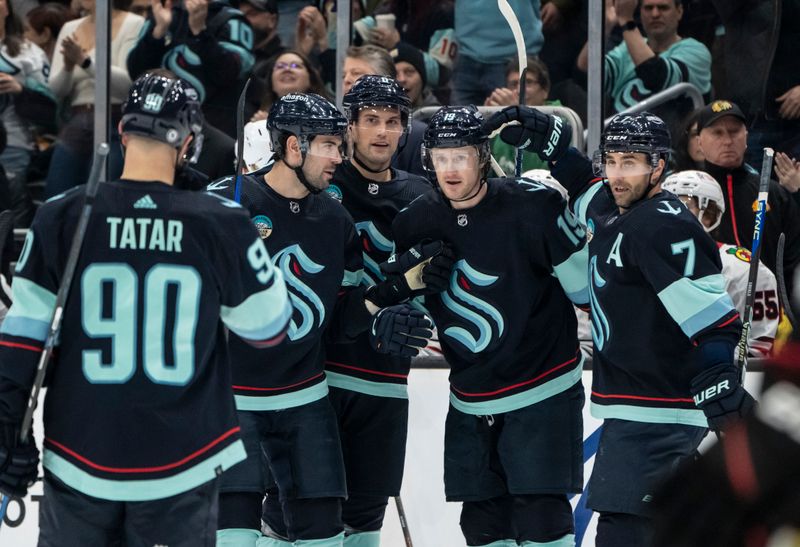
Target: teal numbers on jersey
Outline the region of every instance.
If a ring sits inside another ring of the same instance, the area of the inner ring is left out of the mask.
[[[273,264],[268,252],[262,241],[259,237],[250,246],[247,251],[247,257],[251,266],[256,272],[256,276],[259,282],[266,285],[270,280],[273,274]]]
[[[672,244],[671,247],[673,255],[678,255],[685,252],[687,255],[683,273],[684,277],[690,277],[693,275],[695,266],[695,257],[696,251],[694,242],[692,238]]]
[[[146,376],[154,383],[179,386],[186,385],[194,375],[194,341],[200,304],[201,278],[193,267],[157,263],[144,277],[143,308],[142,360]],[[82,326],[85,333],[92,338],[109,338],[111,342],[111,363],[103,364],[101,350],[83,350],[83,373],[90,383],[125,383],[134,375],[137,357],[137,312],[139,297],[137,273],[128,265],[121,263],[98,263],[88,266],[81,278]],[[173,363],[168,366],[165,360],[165,344],[167,318],[171,313],[174,317],[172,333]],[[167,309],[169,286],[176,288],[175,310]],[[111,291],[103,291],[106,284],[111,286]],[[108,302],[104,302],[104,295],[108,297]]]
[[[252,50],[254,38],[252,29],[248,25],[244,24],[240,20],[232,19],[229,22],[231,40],[242,44],[247,50]]]
[[[569,209],[565,209],[557,219],[557,225],[565,234],[574,246],[578,246],[585,235],[585,231],[578,219]]]

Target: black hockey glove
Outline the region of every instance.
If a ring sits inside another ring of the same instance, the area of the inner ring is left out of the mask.
[[[691,386],[691,390],[696,406],[703,411],[708,421],[710,430],[718,433],[731,423],[750,414],[755,406],[755,401],[739,382],[739,372],[734,365],[720,364],[705,371],[693,378]]]
[[[448,245],[441,241],[424,240],[399,256],[395,254],[379,266],[386,276],[386,280],[369,289],[365,297],[377,306],[382,308],[403,302],[412,296],[435,294],[446,289],[452,267],[455,262],[455,255]]]
[[[431,320],[420,311],[404,304],[381,309],[374,317],[369,336],[371,346],[379,353],[412,357],[418,355],[420,349],[426,346],[433,334]]]
[[[488,135],[505,124],[516,121],[519,125],[515,124],[504,127],[500,133],[500,138],[507,143],[518,148],[537,153],[543,161],[556,161],[562,158],[568,149],[571,141],[572,129],[570,125],[557,116],[544,114],[532,107],[515,105],[507,107],[496,113],[484,123],[483,130]]]
[[[19,444],[19,430],[17,426],[6,423],[0,423],[0,491],[4,494],[23,498],[27,493],[29,487],[35,482],[38,473],[39,453],[31,434],[25,444]]]

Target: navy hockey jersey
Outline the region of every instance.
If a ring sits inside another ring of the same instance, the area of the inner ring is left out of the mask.
[[[284,283],[244,210],[237,203],[205,193],[181,191],[160,182],[115,181],[100,185],[64,314],[59,344],[50,367],[44,410],[44,467],[69,486],[92,497],[124,501],[141,501],[173,496],[213,479],[222,471],[245,458],[232,398],[223,325],[248,340],[278,343],[286,330],[291,310]],[[83,202],[83,186],[49,200],[37,213],[18,262],[13,287],[14,303],[0,329],[0,420],[13,422],[21,420]]]
[[[506,179],[489,179],[486,197],[473,208],[454,210],[437,191],[416,200],[397,216],[393,226],[399,253],[424,238],[441,239],[453,245],[457,259],[448,291],[426,298],[426,306],[435,321],[444,355],[450,366],[451,404],[464,413],[480,415],[506,412],[528,406],[564,391],[582,380],[582,359],[577,340],[577,323],[572,302],[583,305],[588,302],[585,233],[558,192],[533,181]]]
[[[360,285],[362,271],[361,247],[351,217],[340,203],[324,193],[318,195],[310,194],[301,199],[285,198],[267,185],[262,171],[241,177],[240,194],[241,204],[247,209],[269,252],[275,265],[283,274],[294,310],[287,338],[280,346],[264,349],[254,348],[233,334],[229,338],[233,383],[237,410],[275,410],[302,405],[327,396],[328,389],[323,368],[324,355],[323,334],[331,319],[340,291]],[[208,189],[229,198],[235,195],[234,177],[226,177],[209,185]]]
[[[362,285],[371,286],[384,279],[379,265],[393,254],[395,247],[391,226],[396,214],[417,197],[432,189],[425,179],[399,170],[392,169],[392,181],[378,183],[365,178],[360,173],[349,161],[338,166],[332,182],[326,191],[342,203],[354,220],[362,248],[364,268]],[[375,353],[369,343],[368,336],[365,332],[352,344],[329,344],[327,350],[326,367],[329,385],[376,396],[407,398],[407,377],[410,367],[410,358]]]
[[[570,167],[559,161],[553,173],[577,198],[574,205],[578,217],[586,226],[588,243],[592,334],[594,342],[594,361],[591,411],[594,416],[653,423],[674,423],[706,427],[707,421],[702,411],[696,408],[690,392],[691,379],[703,370],[693,343],[698,337],[715,329],[739,329],[738,315],[726,290],[717,246],[697,220],[673,194],[664,192],[634,204],[624,215],[620,213],[605,185],[599,181],[589,184],[587,160],[573,151],[566,161],[575,163]],[[584,176],[570,177],[568,171],[579,172],[583,168]]]

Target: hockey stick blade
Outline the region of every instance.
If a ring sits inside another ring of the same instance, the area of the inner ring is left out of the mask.
[[[527,55],[525,42],[521,27],[517,17],[508,1],[509,0],[497,0],[498,8],[503,16],[506,20],[512,32],[517,50],[519,73],[519,105],[525,105],[525,100],[527,65]],[[515,167],[515,177],[520,178],[522,171],[522,167],[523,151],[519,148],[517,151]]]
[[[749,274],[746,289],[745,306],[742,331],[738,345],[737,365],[740,371],[740,382],[743,383],[747,364],[748,338],[751,324],[755,293],[755,287],[758,275],[758,268],[760,260],[762,236],[767,208],[767,204],[774,152],[773,148],[764,148],[764,152],[757,199],[758,209],[755,216]]]
[[[48,363],[59,335],[63,312],[87,229],[94,201],[99,187],[101,174],[110,149],[108,143],[100,143],[97,148],[90,174],[86,187],[83,206],[76,230],[73,236],[66,265],[57,294],[53,313],[44,346],[38,364],[35,378],[20,429],[20,442],[25,443],[31,431],[31,425],[33,414],[44,380]]]
[[[240,94],[237,103],[236,121],[237,139],[237,152],[236,171],[234,175],[236,179],[234,195],[234,199],[238,204],[241,200],[240,192],[241,182],[241,174],[244,163],[243,157],[244,139],[244,110],[247,92],[253,77],[249,77],[246,81]]]

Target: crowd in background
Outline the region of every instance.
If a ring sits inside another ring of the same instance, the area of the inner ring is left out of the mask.
[[[274,100],[292,91],[314,92],[332,99],[336,86],[336,1],[330,0],[113,0],[111,17],[110,86],[110,177],[119,176],[122,155],[117,128],[120,106],[133,79],[152,68],[168,68],[196,87],[205,106],[205,151],[196,168],[211,178],[232,172],[238,97],[247,78],[252,77],[245,104],[245,120],[263,120]],[[757,172],[763,146],[777,148],[775,176],[790,193],[800,189],[800,77],[794,47],[800,36],[800,0],[606,0],[604,83],[607,114],[621,111],[679,82],[690,82],[709,103],[717,98],[730,101],[740,109],[746,142],[742,168]],[[95,1],[1,0],[0,118],[2,122],[0,208],[14,210],[18,228],[28,225],[38,202],[85,181],[91,159],[93,136],[95,57]],[[452,104],[504,106],[518,102],[519,70],[513,37],[495,3],[478,0],[353,0],[352,5],[352,34],[344,75],[345,90],[363,73],[382,73],[396,78],[407,91],[415,108]],[[509,0],[522,26],[528,57],[525,101],[532,106],[549,105],[570,107],[586,123],[587,0]],[[705,168],[695,112],[689,100],[679,98],[655,108],[672,128],[674,170]],[[417,141],[425,124],[419,115],[398,160],[398,166],[421,173]],[[515,151],[496,141],[492,150],[503,170],[512,171]],[[524,157],[524,170],[547,167],[536,156]]]

